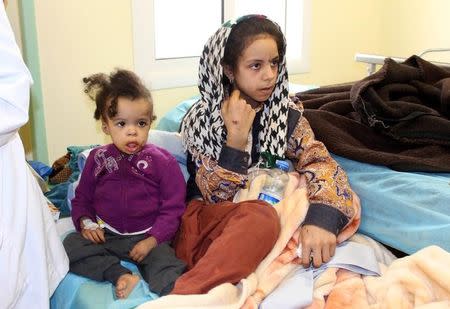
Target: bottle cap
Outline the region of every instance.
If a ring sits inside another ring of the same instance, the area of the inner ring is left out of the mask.
[[[283,160],[276,160],[275,164],[277,168],[278,168],[286,172],[290,171],[289,170],[289,163],[287,161]]]

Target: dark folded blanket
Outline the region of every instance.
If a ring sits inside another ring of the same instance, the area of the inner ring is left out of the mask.
[[[297,94],[296,97],[304,103],[306,117],[310,123],[318,139],[322,141],[331,152],[354,160],[388,166],[394,169],[408,171],[450,172],[450,72],[434,65],[414,55],[400,65],[389,58],[379,71],[355,83],[325,87]]]

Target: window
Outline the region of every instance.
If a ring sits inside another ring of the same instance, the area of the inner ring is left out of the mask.
[[[247,14],[264,14],[279,24],[288,41],[287,54],[289,74],[308,71],[308,55],[307,48],[310,19],[310,0],[185,0],[132,0],[133,21],[134,59],[135,71],[141,76],[152,89],[158,89],[196,85],[199,56],[206,41],[223,22]]]

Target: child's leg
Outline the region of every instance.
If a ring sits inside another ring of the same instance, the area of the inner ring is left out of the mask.
[[[174,249],[170,247],[168,243],[162,243],[151,250],[147,256],[138,266],[143,278],[148,282],[150,290],[161,296],[170,293],[176,280],[180,277],[186,268],[186,263],[175,256]]]
[[[133,263],[137,263],[130,259],[129,253],[138,242],[146,238],[146,235],[118,235],[113,233],[106,230],[105,235],[107,241],[104,246],[107,251],[113,254],[120,260],[128,261]],[[137,284],[140,280],[140,276],[133,274],[129,271],[128,273],[122,275],[116,280],[115,285],[115,293],[118,298],[127,298]]]
[[[64,239],[63,243],[70,262],[70,271],[76,274],[98,281],[109,281],[115,285],[119,277],[125,274],[131,274],[131,271],[121,265],[119,258],[106,249],[104,244],[95,244],[88,240],[82,237],[80,233],[75,232],[70,234]],[[108,237],[105,233],[106,243],[110,245]]]

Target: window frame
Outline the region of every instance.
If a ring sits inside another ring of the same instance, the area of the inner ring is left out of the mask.
[[[132,0],[133,46],[134,70],[152,90],[161,89],[183,87],[196,85],[198,81],[198,69],[199,57],[188,57],[164,59],[155,59],[155,52],[153,47],[155,43],[154,36],[155,26],[153,22],[154,0]],[[301,56],[295,59],[288,56],[287,62],[288,68],[288,73],[293,74],[304,73],[309,71],[309,47],[310,41],[309,37],[311,21],[311,0],[286,0],[286,4],[290,9],[286,16],[286,37],[288,44],[288,54],[289,52],[289,47],[297,44],[296,48],[300,51]],[[234,2],[240,0],[224,0],[223,13],[223,18],[225,22],[233,12]],[[301,40],[294,40],[292,36],[300,36]],[[298,8],[298,13],[293,11]],[[297,29],[294,32],[289,29]]]

